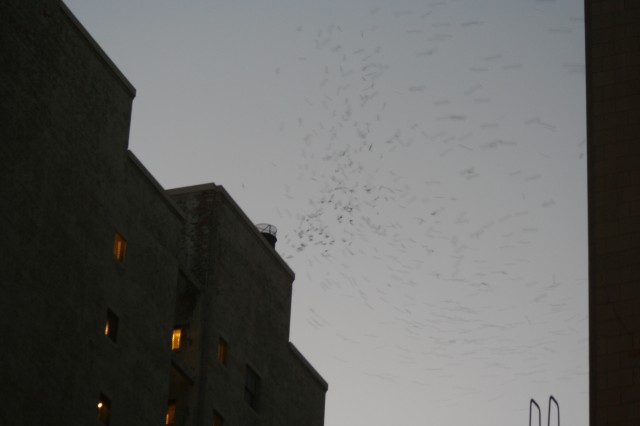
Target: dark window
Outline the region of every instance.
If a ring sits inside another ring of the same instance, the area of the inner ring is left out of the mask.
[[[245,387],[245,392],[244,397],[246,402],[256,411],[258,411],[259,395],[260,379],[257,374],[251,367],[247,366],[246,372]]]
[[[213,426],[223,426],[224,420],[222,416],[216,411],[214,411],[213,416]]]
[[[228,352],[228,345],[227,343],[223,338],[219,337],[217,345],[216,356],[217,361],[223,364],[224,365],[226,365]]]
[[[110,411],[110,399],[103,394],[100,394],[99,400],[97,404],[98,414],[98,420],[105,425],[109,425]]]
[[[107,311],[107,316],[105,324],[104,332],[105,336],[109,337],[112,341],[116,342],[118,329],[118,318],[109,308]]]

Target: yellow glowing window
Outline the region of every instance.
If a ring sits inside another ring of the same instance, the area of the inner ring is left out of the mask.
[[[115,342],[117,338],[118,324],[118,318],[112,311],[108,309],[107,312],[107,316],[105,324],[104,333],[105,335]]]
[[[166,419],[165,424],[167,425],[171,425],[175,423],[176,402],[174,400],[170,400],[168,403],[166,415]]]
[[[216,411],[214,411],[213,418],[213,426],[223,426],[223,419],[221,415]]]
[[[126,249],[126,241],[122,235],[117,232],[115,233],[113,251],[114,258],[123,263],[125,257]]]
[[[97,404],[98,416],[98,420],[105,425],[109,425],[110,409],[110,400],[105,395],[101,394]]]
[[[180,348],[181,344],[181,340],[182,330],[181,328],[174,328],[172,334],[172,350],[176,350]]]
[[[224,339],[220,338],[218,340],[216,355],[216,358],[220,363],[225,364],[227,359],[228,347],[227,343]]]

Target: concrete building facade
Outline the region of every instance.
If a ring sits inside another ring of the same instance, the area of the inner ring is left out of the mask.
[[[196,299],[183,292],[178,298],[180,314],[176,316],[178,326],[184,327],[189,344],[176,354],[190,369],[198,371],[189,393],[172,395],[178,402],[176,414],[190,419],[187,424],[212,424],[214,415],[229,420],[229,424],[322,425],[327,384],[289,341],[289,325],[294,274],[222,187],[211,184],[168,190],[169,195],[186,215],[186,222],[180,260],[193,272],[192,282],[197,282],[200,291]],[[262,417],[269,419],[269,423],[257,422]]]
[[[590,423],[594,426],[630,426],[640,424],[640,2],[633,0],[585,0],[587,93],[589,240],[590,384]]]
[[[0,3],[0,190],[0,227],[1,249],[0,322],[4,336],[0,351],[0,395],[9,409],[0,410],[0,425],[94,425],[323,425],[326,383],[288,340],[293,273],[221,186],[209,185],[165,191],[127,148],[134,89],[60,0],[9,0]]]

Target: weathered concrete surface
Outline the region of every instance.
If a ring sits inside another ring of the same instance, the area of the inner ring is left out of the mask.
[[[7,409],[0,410],[0,425],[97,424],[97,399],[102,392],[112,400],[112,424],[158,425],[163,422],[169,383],[170,346],[169,341],[178,268],[177,253],[182,217],[126,149],[134,91],[58,1],[12,0],[0,4],[0,139],[0,227],[1,249],[0,322],[3,338],[0,348],[0,395]],[[115,344],[103,334],[108,307],[119,317],[119,332]],[[128,239],[126,258],[122,263],[113,258],[112,249],[116,230]]]
[[[187,254],[193,272],[203,283],[200,304],[191,324],[194,349],[201,354],[199,370],[191,399],[187,405],[192,416],[184,423],[190,425],[212,424],[213,409],[220,413],[229,424],[258,425],[298,425],[321,426],[324,421],[324,403],[327,384],[289,343],[289,327],[293,273],[221,186],[210,184],[167,191],[186,214],[186,226],[182,252]],[[253,409],[244,399],[246,367],[251,367],[260,377],[258,409]],[[230,345],[227,365],[220,364],[215,358],[215,345],[220,336]]]

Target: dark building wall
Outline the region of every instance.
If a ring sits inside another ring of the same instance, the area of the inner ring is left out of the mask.
[[[171,192],[186,216],[127,148],[133,88],[62,3],[56,0],[9,0],[0,3],[0,239],[0,325],[4,333],[0,353],[0,395],[7,409],[0,410],[0,425],[67,424],[99,425],[97,405],[101,393],[111,399],[110,425],[164,425],[169,400],[177,400],[176,425],[212,425],[214,409],[225,417],[225,424],[258,425],[323,425],[326,383],[288,341],[293,273],[221,186],[205,185]],[[244,398],[247,365],[259,375],[258,400],[253,409]],[[114,238],[116,231],[128,241],[124,261],[114,258]],[[221,336],[229,343],[226,366],[216,360],[216,342]],[[108,312],[119,320],[116,339],[104,335]],[[175,325],[184,328],[180,349],[171,351],[171,332]]]
[[[280,399],[276,405],[284,408],[286,420],[283,424],[292,426],[299,425],[320,426],[324,425],[325,397],[328,385],[292,343],[290,343],[288,357],[284,358],[285,362],[280,363],[280,374],[283,378],[282,385],[283,390],[278,394]]]
[[[628,426],[640,424],[640,2],[633,0],[585,0],[586,31],[588,154],[590,295],[590,365],[591,425]]]
[[[178,267],[177,253],[182,217],[139,163],[126,149],[134,90],[59,0],[9,0],[0,3],[0,190],[0,275],[0,324],[4,333],[0,350],[0,396],[6,407],[0,411],[0,425],[60,424],[97,424],[97,400],[102,392],[112,401],[111,424],[162,425],[169,385],[168,370],[171,353],[169,343]],[[108,308],[120,318],[116,343],[103,335]],[[116,230],[128,239],[125,262],[116,261],[112,252]]]
[[[214,409],[220,413],[228,424],[259,425],[322,425],[324,417],[324,401],[327,384],[289,343],[289,327],[293,273],[221,186],[210,184],[167,191],[186,214],[186,227],[183,248],[186,252],[198,251],[206,247],[206,253],[200,252],[199,258],[191,257],[193,273],[201,279],[203,288],[197,311],[189,325],[194,348],[201,356],[195,385],[190,397],[190,412],[192,416],[185,424],[211,424]],[[253,409],[245,400],[245,383],[248,365],[259,376],[258,401]],[[216,343],[221,336],[228,343],[228,356],[226,366],[216,360]]]

